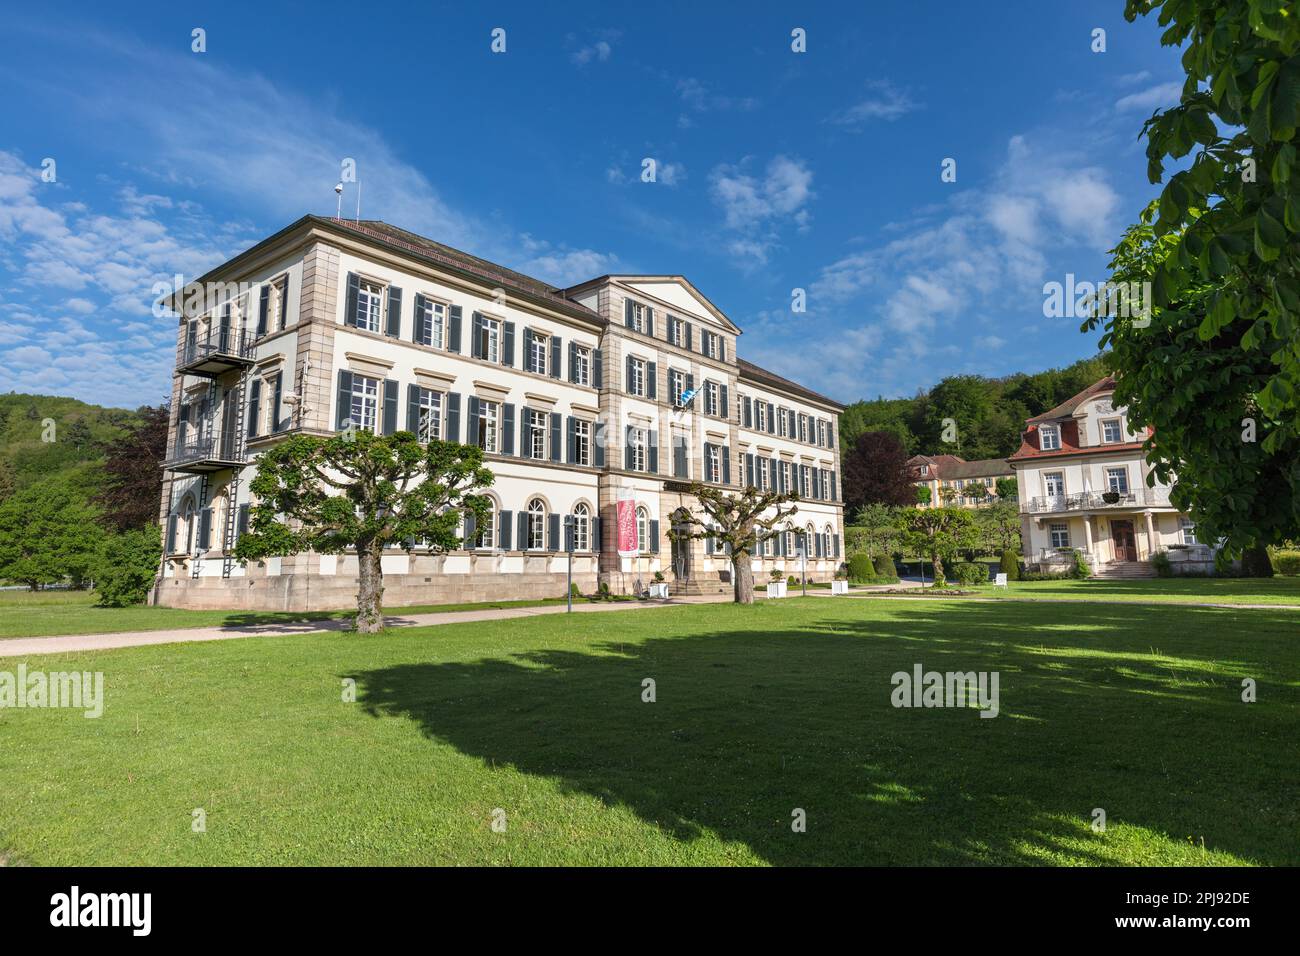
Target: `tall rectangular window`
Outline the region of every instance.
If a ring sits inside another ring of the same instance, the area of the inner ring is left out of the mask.
[[[373,432],[377,430],[378,420],[379,380],[354,374],[351,398],[351,419],[357,428]]]
[[[446,327],[446,306],[440,302],[436,302],[425,299],[419,299],[424,313],[424,322],[416,322],[416,329],[422,329],[423,335],[420,344],[437,348],[444,348]]]
[[[719,386],[714,382],[710,381],[705,383],[705,414],[716,417],[719,413]]]
[[[531,458],[538,460],[546,460],[547,420],[546,413],[540,411],[529,409],[526,413],[530,439],[528,453]]]
[[[758,460],[758,471],[757,480],[759,489],[768,489],[770,486],[769,472],[770,460],[761,456]]]
[[[645,307],[639,303],[632,303],[632,328],[638,332],[645,333],[647,329],[646,322]]]
[[[1121,442],[1123,438],[1120,419],[1111,419],[1102,421],[1102,432],[1103,442],[1108,443],[1116,443]]]
[[[712,445],[706,445],[705,465],[707,474],[707,480],[712,483],[721,483],[721,452],[718,446]]]
[[[1065,495],[1064,486],[1064,477],[1062,472],[1051,472],[1044,475],[1044,480],[1045,492],[1048,497],[1059,497]]]
[[[1107,487],[1109,491],[1123,494],[1127,494],[1129,490],[1128,477],[1128,472],[1126,468],[1106,468]]]
[[[572,375],[574,383],[585,386],[591,384],[591,350],[584,346],[575,346],[573,352],[574,358],[573,362]]]
[[[426,443],[441,439],[441,430],[443,393],[421,388],[419,398],[419,412],[417,437],[421,442]]]
[[[489,362],[500,362],[500,322],[482,316],[479,331],[481,337],[479,354]]]
[[[476,433],[477,444],[486,452],[495,453],[499,451],[499,435],[500,405],[494,402],[480,401],[478,420],[476,424]]]
[[[382,313],[383,293],[383,287],[377,283],[361,280],[358,287],[356,324],[358,328],[373,332],[380,332],[380,317]]]
[[[587,466],[591,464],[591,422],[578,420],[574,422],[574,444],[575,464]]]
[[[798,440],[804,442],[808,442],[808,417],[801,413],[798,417]]]
[[[1195,534],[1195,526],[1193,520],[1189,517],[1180,515],[1179,522],[1182,543],[1186,545],[1195,545],[1199,543]]]
[[[628,430],[631,453],[631,468],[636,471],[647,471],[647,450],[648,438],[646,429],[632,428]]]
[[[1068,523],[1054,523],[1050,525],[1050,534],[1051,546],[1054,548],[1070,548],[1070,537]]]
[[[629,393],[638,396],[644,396],[646,392],[646,364],[644,360],[633,357],[629,363],[629,377],[628,389]]]
[[[684,321],[674,316],[669,316],[668,321],[668,341],[672,344],[680,347],[685,345],[684,334]]]
[[[548,346],[548,337],[530,330],[527,334],[529,351],[527,368],[538,374],[547,374]]]
[[[678,370],[669,370],[668,377],[669,394],[671,405],[676,406],[681,406],[681,398],[685,390],[685,374]]]
[[[807,498],[811,497],[811,468],[804,466],[799,467],[800,481],[800,497]]]
[[[783,407],[777,409],[777,433],[779,437],[789,437],[789,415],[787,410]]]

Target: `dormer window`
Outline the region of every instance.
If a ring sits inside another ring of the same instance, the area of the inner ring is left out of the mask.
[[[929,466],[926,464],[922,464],[920,467],[919,472],[921,476],[929,476]]]
[[[1040,451],[1060,450],[1060,437],[1059,426],[1055,425],[1042,425],[1039,430]]]
[[[1102,439],[1104,443],[1117,443],[1123,441],[1123,435],[1120,419],[1110,419],[1102,421]]]

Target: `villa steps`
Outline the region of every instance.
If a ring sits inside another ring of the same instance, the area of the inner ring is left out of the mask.
[[[1148,561],[1114,561],[1104,564],[1100,564],[1093,568],[1091,576],[1096,579],[1144,579],[1157,577],[1156,571]]]
[[[710,581],[703,581],[696,579],[689,579],[685,581],[674,581],[670,586],[670,594],[676,596],[702,596],[733,593],[733,585],[717,579]]]

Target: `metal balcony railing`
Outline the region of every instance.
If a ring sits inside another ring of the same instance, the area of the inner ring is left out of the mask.
[[[240,448],[237,435],[230,434],[186,439],[172,444],[163,466],[171,470],[196,470],[209,471],[246,462],[246,456]]]
[[[178,368],[199,371],[219,371],[251,364],[254,354],[254,338],[244,332],[226,328],[216,328],[203,335],[187,338],[182,353]]]
[[[1033,497],[1023,502],[1022,513],[1033,514],[1096,510],[1170,506],[1168,488],[1143,488],[1126,492],[1088,492],[1057,496]]]

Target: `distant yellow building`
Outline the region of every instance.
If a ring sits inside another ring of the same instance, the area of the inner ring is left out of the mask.
[[[929,489],[930,495],[929,502],[919,502],[919,507],[926,508],[953,506],[974,508],[986,503],[996,495],[996,483],[1000,478],[1014,479],[1014,472],[1006,459],[993,459],[970,461],[951,455],[928,456],[915,455],[908,462],[916,487]],[[977,486],[982,490],[977,493],[972,490]]]

